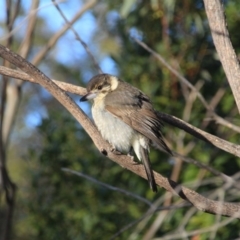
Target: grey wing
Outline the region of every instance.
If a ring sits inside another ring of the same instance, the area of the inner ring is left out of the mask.
[[[134,129],[150,139],[154,146],[171,154],[171,151],[166,144],[163,139],[162,133],[161,132],[161,128],[163,125],[160,119],[155,112],[150,101],[148,97],[141,92],[137,90],[135,95],[126,91],[122,92],[122,94],[120,90],[118,94],[109,94],[106,102],[106,110],[119,118]]]

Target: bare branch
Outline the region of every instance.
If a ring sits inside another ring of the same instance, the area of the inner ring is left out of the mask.
[[[159,117],[165,122],[181,129],[185,131],[199,139],[211,144],[219,148],[236,156],[240,157],[240,145],[237,145],[217,137],[202,130],[197,128],[186,122],[174,116],[168,115],[170,114],[162,113],[158,112]],[[16,70],[11,69],[1,66],[0,67],[0,74],[14,78],[17,78],[34,83],[38,83],[38,81],[34,78],[23,72]],[[74,85],[68,83],[62,82],[55,80],[51,80],[62,89],[69,92],[80,95],[84,95],[86,94],[86,90],[85,88]]]
[[[36,14],[36,12],[42,9],[51,5],[52,5],[52,3],[48,3],[46,4],[40,8],[39,7],[36,11],[32,12],[26,17],[17,24],[17,26],[12,29],[11,32],[10,32],[2,37],[0,39],[2,41],[7,39],[14,35],[18,30],[19,32],[19,28],[20,30],[23,24],[24,26],[24,22],[28,20],[31,16],[31,14]],[[14,4],[15,7],[19,7],[20,10],[20,6],[21,0],[17,0],[17,3]],[[13,18],[11,19],[15,19],[17,16],[18,12],[15,11],[14,15],[13,13]],[[61,1],[65,1],[63,0],[58,0]],[[39,0],[35,0],[37,1]]]
[[[12,226],[13,215],[15,202],[15,198],[16,186],[12,181],[9,175],[6,165],[6,146],[4,140],[4,121],[6,116],[5,112],[7,100],[7,87],[9,83],[8,79],[5,75],[3,78],[2,94],[1,98],[0,115],[0,193],[2,193],[6,199],[5,218],[2,223],[3,227],[0,236],[1,239],[10,239]],[[20,9],[20,0],[17,0],[16,5],[12,6],[12,0],[6,0],[6,19],[5,23],[9,34],[12,30],[13,25],[16,19],[18,13]],[[9,35],[9,36],[6,40],[6,46],[10,47],[13,42],[13,36]],[[3,65],[8,66],[11,65],[4,58]]]
[[[204,106],[215,120],[216,120],[216,122],[225,126],[235,131],[236,132],[240,133],[240,128],[237,126],[227,121],[221,117],[217,115],[209,105],[205,99],[199,91],[184,77],[175,69],[165,61],[165,59],[159,54],[146,45],[145,43],[133,37],[133,40],[138,44],[141,46],[150,53],[159,61],[170,71],[184,84],[188,87],[193,91],[195,91],[197,96]]]
[[[176,205],[164,206],[156,208],[151,209],[146,213],[138,219],[128,224],[122,228],[116,233],[112,236],[111,236],[110,240],[112,240],[119,236],[121,234],[125,231],[137,224],[139,223],[146,218],[150,216],[158,211],[170,210],[182,208],[191,206],[187,204],[183,204],[185,205]]]
[[[27,56],[29,52],[31,46],[32,40],[32,36],[34,31],[36,27],[37,15],[37,11],[39,4],[39,0],[33,0],[31,4],[31,8],[30,10],[28,24],[27,28],[26,33],[19,48],[18,52],[22,57],[27,58]]]
[[[81,43],[85,50],[88,54],[90,57],[92,61],[94,66],[98,72],[99,74],[103,72],[102,71],[94,56],[92,54],[89,48],[88,49],[88,45],[86,44],[75,30],[67,19],[63,12],[61,11],[60,7],[59,7],[57,2],[54,0],[51,1],[54,3],[54,4],[56,8],[57,9],[64,20],[69,26],[70,28],[73,32],[77,40]]]
[[[78,121],[83,127],[89,135],[100,152],[104,153],[107,157],[125,168],[146,179],[147,179],[146,173],[143,165],[139,165],[133,164],[131,157],[124,155],[117,155],[112,152],[110,144],[105,141],[101,136],[92,122],[71,98],[67,95],[65,91],[60,88],[52,81],[39,70],[20,56],[13,52],[9,49],[1,45],[0,46],[0,56],[15,65],[35,79],[37,83],[41,84],[45,88],[68,110]],[[214,201],[206,198],[199,194],[185,187],[181,186],[175,182],[171,180],[164,177],[158,173],[154,172],[155,179],[157,184],[165,189],[170,192],[177,195],[183,199],[189,202],[193,205],[198,209],[202,211],[214,214],[218,214],[226,216],[230,216],[234,218],[240,218],[240,204]]]
[[[205,7],[214,43],[217,51],[225,73],[226,75],[234,96],[239,111],[240,113],[240,80],[239,82],[240,76],[240,66],[237,57],[230,40],[229,33],[226,26],[227,26],[225,19],[223,7],[221,0],[215,0],[207,1],[209,0],[204,0]]]
[[[100,181],[92,177],[81,172],[79,172],[66,168],[62,168],[63,171],[71,173],[84,178],[91,182],[92,182],[108,189],[122,193],[128,196],[130,196],[140,201],[145,203],[146,204],[151,207],[153,204],[149,201],[146,199],[138,195],[123,189],[107,184]]]
[[[0,66],[0,74],[14,78],[19,79],[26,81],[32,82],[33,83],[37,83],[35,79],[34,79],[27,74],[21,71],[12,69],[2,66]],[[64,90],[71,93],[80,95],[84,95],[87,93],[85,88],[81,87],[71,84],[55,80],[51,80],[57,85]]]
[[[6,93],[6,100],[7,106],[5,109],[3,123],[3,142],[5,146],[7,149],[10,134],[13,127],[14,122],[16,118],[16,114],[20,103],[21,95],[22,91],[21,86],[23,82],[23,81],[18,80],[13,83],[14,84],[9,83],[7,84]],[[37,15],[37,10],[39,2],[39,0],[35,0],[33,1],[32,2],[31,9],[29,14],[27,31],[25,36],[19,49],[19,54],[26,59],[29,52],[32,40],[32,37],[35,26]],[[15,11],[15,15],[17,16],[17,11]],[[20,6],[18,6],[19,8],[20,10]],[[19,2],[18,5],[20,4]]]
[[[182,129],[192,135],[206,142],[210,143],[219,148],[236,156],[240,157],[240,145],[233,144],[215,136],[195,127],[184,121],[174,116],[168,115],[170,114],[162,113],[158,112],[159,117],[165,122],[181,129]]]
[[[45,56],[51,48],[57,41],[70,27],[72,25],[79,19],[79,17],[89,9],[95,5],[97,1],[95,0],[90,0],[92,1],[87,1],[83,7],[76,13],[72,20],[61,29],[54,35],[49,39],[48,43],[46,43],[45,47],[33,58],[32,62],[34,65],[38,65],[39,63]]]
[[[186,231],[182,232],[175,233],[166,235],[164,238],[164,236],[160,238],[155,238],[155,240],[170,240],[184,238],[192,236],[194,236],[209,232],[210,232],[216,229],[216,228],[220,228],[225,226],[234,221],[234,219],[230,218],[231,219],[226,219],[209,227],[204,228],[187,232]]]

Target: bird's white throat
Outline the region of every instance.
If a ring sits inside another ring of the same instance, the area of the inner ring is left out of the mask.
[[[111,90],[113,91],[117,88],[119,83],[118,79],[114,76],[111,76],[110,80],[111,78]]]

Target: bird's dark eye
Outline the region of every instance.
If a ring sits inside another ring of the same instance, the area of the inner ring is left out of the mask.
[[[98,90],[101,90],[102,88],[101,84],[100,86],[97,87]]]

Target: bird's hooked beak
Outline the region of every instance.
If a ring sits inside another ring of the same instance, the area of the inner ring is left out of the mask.
[[[98,94],[90,92],[88,93],[81,98],[80,99],[81,102],[90,100],[95,98],[97,95]]]

